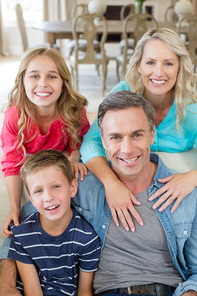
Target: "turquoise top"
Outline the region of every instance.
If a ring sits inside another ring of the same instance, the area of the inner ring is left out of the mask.
[[[181,128],[182,133],[175,131],[176,121],[176,107],[174,101],[172,106],[164,120],[155,129],[155,135],[154,142],[151,146],[151,151],[159,151],[175,153],[180,152],[186,151],[194,147],[194,143],[197,148],[197,103],[190,104],[186,106],[186,115],[187,119],[186,122],[182,123]],[[82,145],[80,150],[82,157],[83,164],[84,163],[97,156],[105,156],[105,150],[102,145],[100,133],[99,131],[97,118],[96,118],[87,133],[83,136],[83,140]],[[123,90],[130,90],[128,83],[124,81],[122,81],[114,87],[110,93]]]

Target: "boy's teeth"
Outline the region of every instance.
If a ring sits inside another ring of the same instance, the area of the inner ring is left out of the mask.
[[[51,210],[57,208],[59,206],[50,206],[52,207],[48,207],[47,210]]]
[[[153,83],[157,84],[161,84],[165,83],[165,80],[160,80],[160,81],[152,79],[151,79]]]
[[[138,157],[134,157],[136,158],[128,159],[122,159],[127,163],[131,163],[135,161],[135,159],[136,161]]]

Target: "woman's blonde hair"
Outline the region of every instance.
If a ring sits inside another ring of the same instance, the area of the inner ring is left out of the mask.
[[[141,78],[141,74],[138,72],[137,67],[142,58],[144,47],[148,41],[153,40],[160,40],[164,42],[168,48],[174,52],[177,56],[179,61],[179,71],[177,77],[176,83],[174,87],[176,110],[177,115],[176,124],[176,129],[180,130],[180,126],[183,120],[183,116],[185,116],[185,111],[186,105],[192,102],[197,102],[196,91],[196,77],[194,73],[192,62],[188,52],[184,44],[178,35],[178,34],[171,30],[166,28],[160,29],[148,30],[138,42],[135,48],[135,51],[129,62],[129,66],[125,78],[129,84],[131,91],[135,92],[139,94],[143,94],[144,90],[144,86]]]
[[[24,141],[25,141],[23,133],[26,127],[30,129],[30,123],[29,118],[32,118],[37,124],[36,113],[36,109],[33,103],[28,99],[25,91],[24,82],[24,78],[26,70],[29,64],[34,58],[38,56],[42,56],[53,60],[63,81],[62,92],[59,98],[56,103],[56,112],[62,122],[68,126],[66,129],[71,136],[72,140],[71,144],[74,149],[77,146],[73,143],[79,143],[79,129],[81,125],[82,117],[82,106],[86,107],[88,103],[87,99],[75,91],[73,88],[71,80],[71,75],[64,59],[59,52],[52,48],[40,47],[42,48],[37,48],[27,53],[22,60],[15,80],[15,84],[9,95],[9,101],[8,108],[15,105],[17,107],[20,117],[17,125],[19,130],[18,134],[18,138],[19,144],[17,148],[22,148],[25,156],[26,150],[25,152]]]

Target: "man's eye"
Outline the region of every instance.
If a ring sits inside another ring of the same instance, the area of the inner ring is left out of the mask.
[[[143,134],[136,134],[135,133],[134,138],[137,138],[141,136]]]

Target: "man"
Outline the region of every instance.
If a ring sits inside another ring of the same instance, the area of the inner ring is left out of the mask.
[[[148,102],[139,96],[128,91],[121,91],[109,95],[99,106],[98,121],[104,147],[107,151],[114,171],[122,182],[128,187],[141,203],[138,210],[144,221],[144,227],[135,222],[136,232],[126,232],[122,226],[116,227],[112,220],[111,213],[105,198],[104,187],[93,174],[89,173],[83,182],[79,182],[79,189],[74,201],[75,207],[92,225],[102,240],[102,252],[99,264],[99,268],[95,275],[94,283],[95,295],[101,295],[152,295],[163,296],[172,295],[197,296],[197,291],[197,217],[196,213],[197,201],[197,193],[196,189],[187,197],[181,203],[177,210],[172,215],[170,211],[171,206],[161,213],[151,207],[156,201],[150,202],[149,197],[163,185],[156,180],[176,173],[172,170],[167,168],[156,154],[150,152],[150,146],[154,140],[154,110]],[[7,276],[4,276],[5,283],[9,281]],[[8,265],[10,260],[4,260]],[[7,264],[7,274],[9,269]]]

